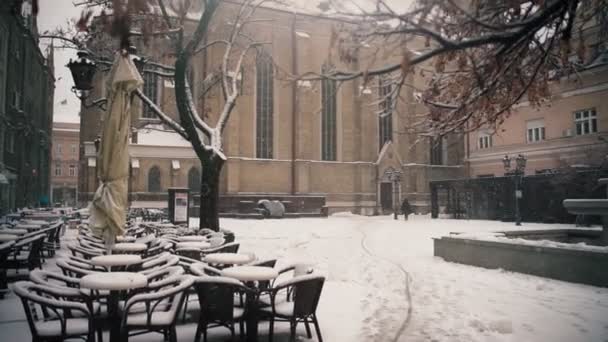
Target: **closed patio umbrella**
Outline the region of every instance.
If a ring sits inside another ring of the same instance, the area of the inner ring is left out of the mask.
[[[129,158],[128,148],[131,117],[131,95],[133,91],[142,85],[143,81],[134,64],[126,53],[118,53],[110,72],[107,85],[109,106],[105,114],[100,147],[98,154],[98,161],[100,185],[96,191],[90,207],[91,216],[90,220],[93,232],[104,239],[110,251],[116,236],[124,234],[128,196]]]

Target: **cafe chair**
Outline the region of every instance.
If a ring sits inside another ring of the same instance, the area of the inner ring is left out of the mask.
[[[199,342],[202,334],[204,342],[207,342],[207,329],[210,327],[224,327],[230,330],[232,339],[235,340],[235,324],[239,323],[239,329],[241,340],[244,336],[244,331],[245,309],[233,305],[235,293],[251,291],[238,280],[231,278],[219,276],[207,276],[205,275],[195,278],[194,287],[198,295],[200,310],[199,320],[195,336],[194,342]]]
[[[49,342],[62,341],[75,338],[83,339],[88,342],[95,342],[95,325],[93,317],[89,308],[86,304],[70,300],[60,299],[56,288],[44,286],[27,281],[20,281],[14,285],[14,290],[17,295],[21,299],[32,337],[32,342]]]
[[[314,274],[307,274],[309,275],[298,276],[277,285],[270,290],[271,305],[260,309],[261,313],[269,318],[269,341],[272,342],[275,322],[290,322],[290,341],[295,341],[297,323],[304,322],[308,338],[312,338],[309,322],[314,324],[317,336],[319,342],[322,342],[322,338],[321,333],[316,315],[316,311],[324,283],[325,277]],[[284,291],[292,291],[292,296],[291,301],[276,300],[279,294]]]
[[[178,313],[180,312],[184,299],[184,293],[193,283],[193,277],[187,275],[168,277],[161,290],[154,292],[137,294],[128,299],[124,307],[121,328],[121,336],[124,341],[128,340],[128,337],[138,335],[154,332],[162,333],[168,342],[177,342],[176,324]]]

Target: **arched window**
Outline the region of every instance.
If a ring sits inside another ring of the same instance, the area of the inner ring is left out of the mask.
[[[200,191],[201,185],[201,176],[199,171],[196,167],[193,167],[189,170],[188,175],[188,187],[192,193],[197,193]]]
[[[160,170],[157,166],[153,166],[149,171],[148,174],[148,191],[151,192],[160,192],[161,190],[161,175]]]
[[[321,94],[322,108],[322,123],[321,127],[322,131],[322,137],[321,142],[322,150],[321,159],[331,161],[337,160],[337,125],[336,121],[337,107],[337,82],[334,80],[324,78],[321,82],[322,90]],[[322,74],[327,74],[335,68],[330,64],[324,64],[322,68]]]
[[[272,58],[267,52],[261,52],[257,54],[256,63],[256,158],[273,159],[273,154],[273,80],[274,74]]]

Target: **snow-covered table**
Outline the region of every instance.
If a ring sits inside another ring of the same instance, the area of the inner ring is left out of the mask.
[[[176,248],[194,248],[203,249],[208,248],[211,246],[208,242],[202,241],[192,241],[188,242],[180,242],[176,244]]]
[[[142,243],[116,243],[112,248],[113,251],[118,252],[135,253],[139,253],[144,251],[147,249],[147,245]]]
[[[120,342],[120,327],[121,321],[118,317],[118,304],[120,291],[129,290],[145,287],[148,283],[147,277],[139,273],[125,272],[99,272],[83,276],[80,281],[80,286],[82,289],[103,290],[109,290],[108,307],[108,317],[111,317],[110,342]]]
[[[110,272],[112,267],[119,267],[122,269],[132,265],[140,264],[143,261],[139,255],[127,254],[112,254],[110,255],[103,255],[94,257],[91,259],[91,263],[96,266],[101,266],[106,267]]]
[[[17,239],[18,239],[18,237],[17,235],[7,234],[0,234],[0,242],[4,242],[13,241]]]
[[[204,236],[195,235],[191,236],[182,236],[177,239],[180,242],[199,242],[203,241],[203,242],[207,241],[207,238]]]
[[[204,259],[205,262],[210,264],[229,265],[242,265],[248,263],[252,261],[254,257],[248,254],[226,253],[213,253],[205,256]]]
[[[41,225],[41,226],[48,225],[49,223],[49,222],[41,220],[37,220],[27,219],[22,221],[24,224]]]
[[[256,291],[256,281],[262,281],[275,279],[278,275],[278,273],[274,268],[259,266],[237,266],[227,268],[221,271],[222,276],[233,278],[244,282],[246,286]],[[246,300],[247,312],[248,312],[246,324],[247,324],[246,333],[248,342],[254,342],[258,340],[257,334],[259,318],[257,314],[256,304],[255,291],[247,292]]]

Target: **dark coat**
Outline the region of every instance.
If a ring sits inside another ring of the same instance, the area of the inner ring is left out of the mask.
[[[404,199],[401,205],[401,213],[405,215],[408,215],[412,213],[412,210],[408,200],[406,199]]]

